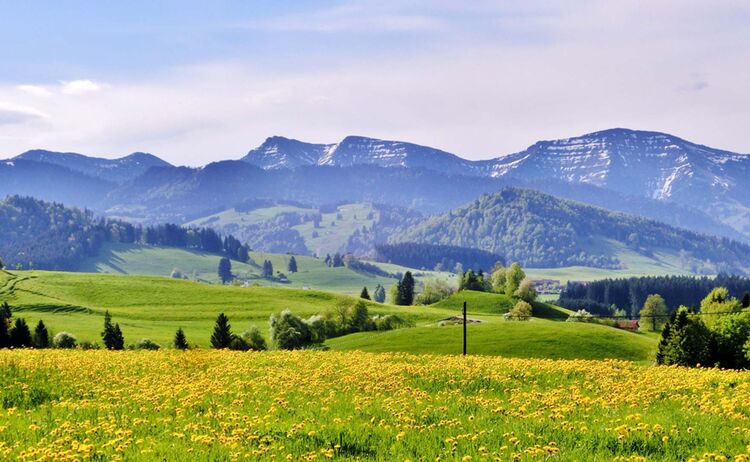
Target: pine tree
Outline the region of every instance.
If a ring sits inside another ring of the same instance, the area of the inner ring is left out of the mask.
[[[33,345],[31,334],[25,319],[21,318],[17,318],[13,326],[10,331],[10,345],[15,348],[23,348],[32,347]]]
[[[34,331],[33,340],[33,344],[35,348],[49,348],[49,333],[47,329],[42,320],[40,320],[36,326]]]
[[[742,308],[749,308],[750,306],[750,294],[749,292],[745,292],[742,298]]]
[[[411,272],[407,271],[404,275],[401,281],[401,285],[400,290],[401,294],[400,299],[402,305],[408,306],[413,304],[414,298],[414,294],[415,282]]]
[[[173,343],[176,349],[185,350],[189,348],[188,341],[187,343],[186,337],[182,328],[180,326],[176,332]]]
[[[386,298],[386,293],[384,287],[380,284],[378,284],[375,289],[373,294],[374,298],[375,301],[379,303],[384,303]]]
[[[120,350],[124,349],[124,338],[118,323],[113,325],[111,316],[108,310],[105,312],[104,327],[103,331],[101,334],[105,348],[111,350]]]
[[[230,282],[233,278],[232,273],[231,262],[228,258],[224,257],[220,259],[218,267],[218,274],[223,284]]]
[[[288,265],[288,271],[291,273],[296,273],[298,270],[297,264],[296,260],[294,256],[291,256]]]
[[[362,292],[361,290],[360,298],[368,300],[371,300],[370,296],[368,292],[367,287],[363,287]]]
[[[274,271],[272,263],[270,260],[265,260],[263,264],[262,271],[262,277],[268,279],[272,278],[274,273]]]
[[[228,348],[232,340],[231,326],[228,317],[222,312],[217,318],[212,336],[210,340],[213,348],[219,349]]]
[[[12,315],[11,309],[7,302],[3,302],[3,303],[0,307],[0,317],[4,317],[7,320],[11,320],[9,319],[13,316]]]

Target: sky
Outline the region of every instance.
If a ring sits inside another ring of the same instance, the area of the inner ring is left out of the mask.
[[[114,158],[138,151],[150,152],[175,164],[197,166],[217,160],[239,158],[270,136],[279,135],[312,142],[335,143],[349,134],[404,141],[440,148],[469,159],[485,159],[517,152],[539,140],[563,138],[614,127],[662,131],[717,148],[750,154],[750,2],[743,0],[591,1],[587,0],[461,1],[198,1],[56,2],[0,0],[0,159],[38,148]]]

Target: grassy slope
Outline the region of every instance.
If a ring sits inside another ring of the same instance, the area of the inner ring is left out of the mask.
[[[214,321],[219,312],[227,313],[237,333],[254,324],[266,331],[269,315],[287,308],[302,316],[322,313],[342,301],[354,301],[349,297],[320,291],[255,287],[249,288],[213,285],[155,277],[33,271],[0,272],[0,300],[7,300],[18,316],[24,317],[32,326],[41,318],[55,332],[70,331],[83,340],[98,341],[105,310],[109,310],[123,329],[128,343],[143,338],[150,338],[164,345],[169,345],[177,327],[183,327],[191,343],[207,346]],[[447,353],[455,352],[460,329],[454,326],[436,327],[438,320],[457,314],[464,297],[470,300],[470,316],[485,320],[486,324],[470,326],[473,353],[520,356],[596,358],[617,357],[642,361],[650,356],[656,341],[652,338],[599,326],[565,323],[539,319],[524,323],[503,321],[499,314],[507,304],[502,295],[467,293],[455,296],[439,305],[406,307],[370,303],[370,314],[398,313],[414,320],[419,327],[379,334],[373,333],[358,334],[328,341],[334,349],[390,350],[414,352]]]
[[[244,225],[255,225],[271,219],[283,213],[313,213],[317,211],[316,209],[304,208],[293,206],[275,206],[273,207],[261,208],[247,212],[239,212],[233,208],[211,215],[194,220],[185,224],[185,226],[193,226],[210,227],[218,229],[228,226],[242,227]]]
[[[247,288],[204,284],[166,278],[35,271],[0,273],[0,300],[6,300],[32,324],[42,319],[55,331],[69,330],[83,340],[98,340],[104,311],[108,310],[124,329],[128,342],[146,337],[168,345],[176,329],[183,326],[190,341],[206,346],[215,317],[222,311],[229,316],[237,332],[255,324],[265,331],[270,314],[287,309],[304,316],[325,312],[343,300],[354,300],[349,297],[320,291],[255,287]],[[436,320],[448,315],[448,310],[437,308],[398,307],[370,303],[372,314],[398,313],[410,317],[418,322]]]
[[[327,268],[323,261],[312,257],[296,256],[299,272],[291,274],[287,270],[289,255],[251,252],[252,264],[245,264],[238,261],[232,261],[233,273],[240,277],[252,279],[251,283],[263,286],[278,286],[327,290],[357,296],[365,285],[371,292],[378,283],[387,288],[394,283],[394,279],[358,273],[346,268]],[[81,268],[82,272],[162,276],[169,276],[173,269],[179,269],[192,280],[208,281],[214,283],[218,282],[217,268],[221,256],[193,250],[132,244],[118,244],[108,243],[103,246],[99,256],[86,259]],[[271,261],[275,270],[285,273],[292,283],[280,284],[260,278],[261,269],[260,264],[267,259]],[[429,277],[434,277],[432,272]]]
[[[366,218],[372,210],[372,205],[361,203],[347,204],[338,207],[338,212],[342,215],[341,219],[337,219],[337,213],[328,213],[322,214],[322,219],[319,228],[315,229],[311,221],[291,228],[298,231],[305,241],[306,247],[315,254],[322,256],[339,252],[343,252],[349,238],[353,232],[364,227],[368,228],[372,227],[374,220]],[[318,237],[313,237],[313,232],[317,232]],[[332,221],[335,225],[331,226]]]

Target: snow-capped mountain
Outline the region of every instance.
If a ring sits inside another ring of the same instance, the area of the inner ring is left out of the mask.
[[[91,157],[76,153],[65,152],[67,153],[42,150],[31,150],[16,156],[13,160],[24,160],[56,165],[97,178],[118,183],[130,180],[138,176],[150,168],[159,166],[164,167],[172,165],[167,162],[151,154],[138,152],[118,159],[110,159]]]
[[[750,156],[707,147],[664,133],[616,128],[565,139],[537,142],[524,151],[489,160],[471,161],[441,150],[409,143],[351,136],[336,144],[310,144],[278,137],[270,138],[260,147],[250,152],[243,160],[267,169],[290,168],[307,165],[349,166],[359,164],[372,164],[384,167],[419,167],[446,173],[474,176],[505,177],[534,181],[552,179],[593,185],[628,194],[675,202],[720,214],[719,219],[746,234],[750,234],[750,199],[744,192],[750,184]]]
[[[294,168],[302,166],[336,166],[345,167],[364,164],[370,164],[386,167],[424,168],[446,173],[459,173],[475,175],[481,173],[475,168],[476,163],[459,157],[453,154],[433,148],[405,142],[383,140],[358,136],[349,136],[335,144],[315,144],[276,136],[267,139],[261,146],[250,151],[242,160],[265,169]]]

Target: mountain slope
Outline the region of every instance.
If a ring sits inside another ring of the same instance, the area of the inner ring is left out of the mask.
[[[617,268],[623,263],[616,256],[618,247],[624,246],[643,255],[657,257],[667,254],[678,257],[685,268],[714,272],[724,270],[747,273],[750,260],[750,246],[725,239],[711,237],[669,226],[655,221],[613,212],[529,190],[508,188],[498,193],[486,195],[471,203],[442,215],[429,218],[424,222],[392,237],[392,242],[410,242],[471,247],[506,255],[507,261],[520,261],[524,266],[550,267],[576,265]]]
[[[358,165],[376,165],[382,167],[394,167],[425,168],[445,173],[468,174],[478,174],[479,170],[475,167],[475,163],[441,150],[411,143],[383,140],[359,136],[349,136],[336,144],[313,144],[276,136],[267,139],[261,146],[250,151],[242,160],[265,169],[292,168],[318,165],[348,167]]]
[[[145,153],[134,153],[118,159],[109,159],[85,156],[81,154],[56,152],[41,150],[31,150],[16,156],[13,160],[24,160],[56,165],[100,179],[117,183],[121,183],[133,179],[152,167],[162,167],[172,165],[155,156]]]

